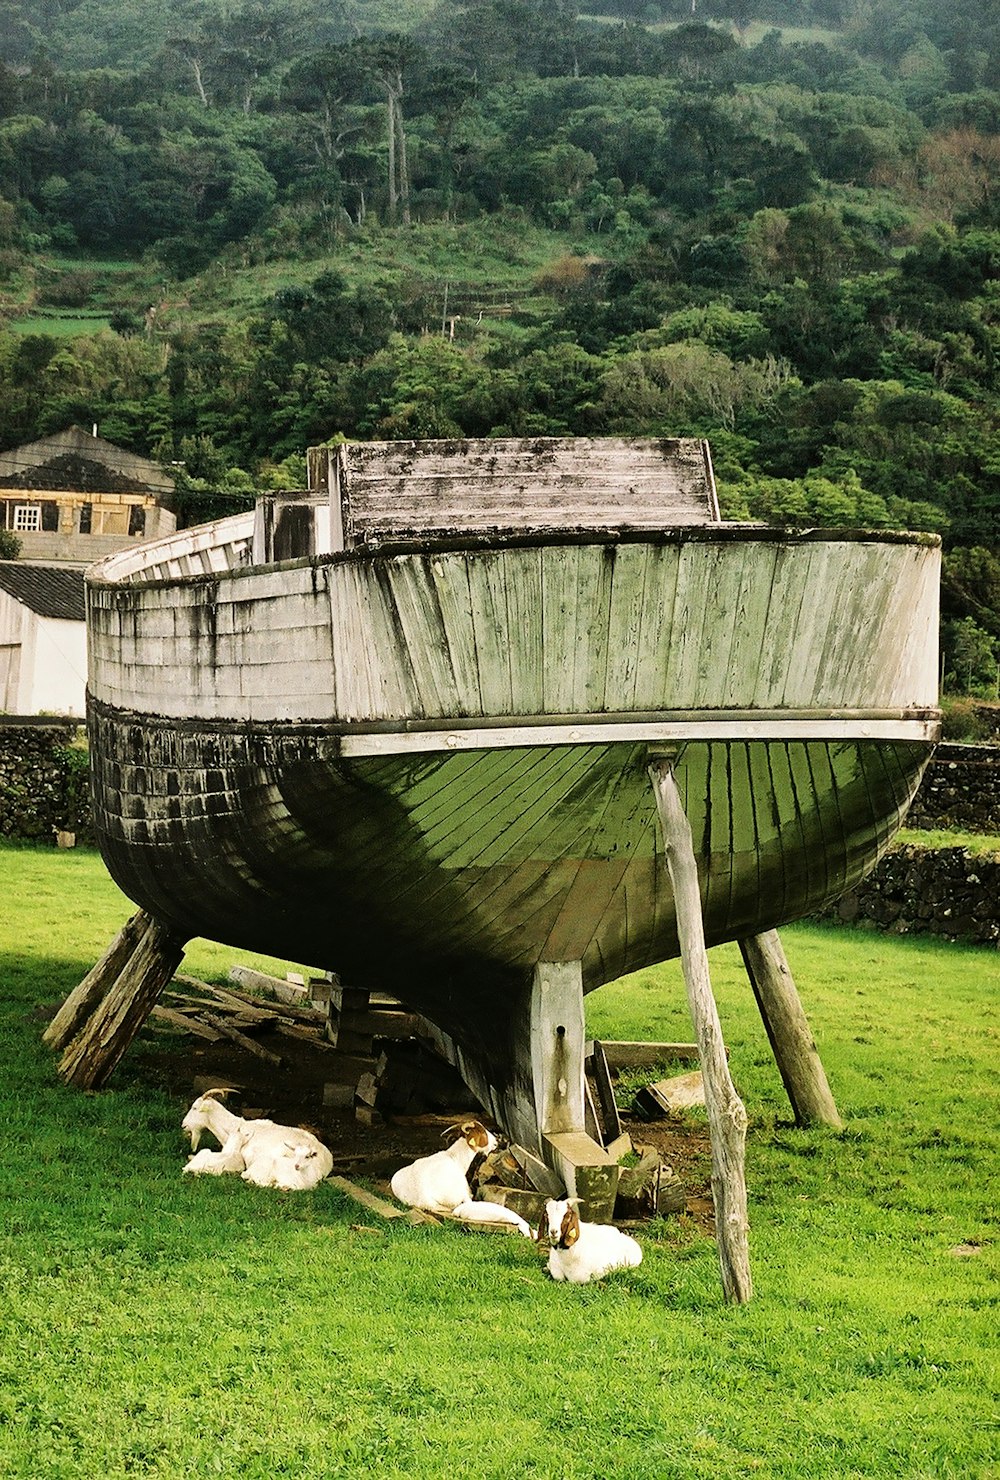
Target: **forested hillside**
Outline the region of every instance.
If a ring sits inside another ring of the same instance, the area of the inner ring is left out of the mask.
[[[609,0],[592,16],[565,0],[267,0],[5,0],[0,5],[0,439],[3,449],[76,421],[179,468],[184,509],[191,520],[227,510],[252,487],[300,478],[304,447],[333,437],[573,434],[709,435],[728,513],[780,521],[940,529],[946,540],[946,647],[953,685],[994,691],[1000,640],[1000,8],[971,0]]]

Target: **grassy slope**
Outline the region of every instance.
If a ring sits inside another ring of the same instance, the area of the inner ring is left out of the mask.
[[[572,251],[605,255],[610,247],[606,237],[572,237],[512,218],[494,217],[471,223],[421,223],[403,231],[358,231],[326,252],[307,257],[275,258],[245,266],[234,256],[221,258],[194,279],[170,285],[162,275],[145,273],[137,263],[50,255],[42,259],[47,279],[58,283],[60,275],[93,278],[92,304],[77,317],[69,310],[36,305],[36,281],[29,275],[10,294],[10,302],[21,305],[21,314],[10,318],[8,327],[20,333],[95,333],[105,322],[93,316],[118,305],[142,311],[154,300],[160,305],[160,326],[175,328],[209,319],[240,319],[270,303],[275,294],[290,287],[305,287],[326,271],[340,272],[351,289],[364,287],[397,291],[408,285],[442,302],[475,294],[477,287],[489,293],[530,291],[540,270]]]
[[[180,1107],[121,1068],[109,1091],[86,1097],[59,1085],[30,1009],[66,994],[129,910],[93,853],[0,848],[0,884],[6,904],[0,1027],[6,1039],[4,1089],[7,1154],[0,1163],[0,1471],[11,1477],[344,1475],[620,1477],[995,1477],[999,1251],[991,1180],[1000,1141],[995,1050],[1000,1029],[998,953],[803,927],[786,932],[786,946],[849,1129],[843,1135],[790,1129],[776,1071],[732,949],[713,952],[715,980],[736,1078],[751,1115],[748,1161],[756,1299],[745,1309],[721,1305],[714,1248],[672,1224],[647,1232],[643,1268],[594,1289],[549,1284],[532,1249],[520,1241],[409,1227],[360,1232],[365,1219],[330,1187],[287,1199],[231,1181],[181,1179]],[[606,1036],[690,1036],[676,969],[670,965],[605,988],[591,1000],[590,1030]],[[225,972],[233,952],[196,942],[186,966],[202,977]],[[949,1252],[970,1240],[982,1246],[972,1258]]]

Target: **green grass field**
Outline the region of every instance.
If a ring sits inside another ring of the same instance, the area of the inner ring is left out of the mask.
[[[221,1476],[252,1480],[281,1476],[611,1477],[621,1480],[749,1476],[985,1480],[999,1475],[997,1154],[1000,1147],[1000,954],[802,925],[782,934],[847,1130],[796,1130],[734,949],[712,952],[713,972],[734,1075],[751,1117],[747,1156],[755,1300],[740,1309],[722,1304],[714,1245],[677,1221],[648,1226],[643,1267],[590,1288],[552,1285],[528,1242],[441,1229],[379,1226],[330,1186],[287,1197],[228,1179],[182,1179],[181,1105],[140,1080],[126,1058],[106,1091],[88,1096],[62,1086],[40,1037],[39,1005],[62,1000],[130,911],[92,851],[0,847],[0,885],[5,903],[0,1027],[5,1041],[2,1097],[6,1153],[0,1161],[0,1474],[11,1477]],[[690,1037],[678,972],[669,965],[612,985],[590,998],[590,1030],[605,1037]],[[222,979],[235,953],[195,941],[183,969]]]
[[[991,834],[978,834],[950,831],[942,829],[927,830],[907,829],[903,828],[895,835],[894,845],[910,845],[933,849],[939,849],[961,847],[973,856],[991,856],[1000,852],[1000,838]]]
[[[95,334],[109,327],[108,315],[88,312],[63,312],[40,311],[9,319],[8,326],[13,332],[24,335],[45,335],[55,338],[68,338]]]

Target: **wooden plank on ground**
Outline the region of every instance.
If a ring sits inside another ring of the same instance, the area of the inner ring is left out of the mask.
[[[155,1005],[150,1014],[152,1018],[211,1042],[217,1041],[223,1036],[217,1029],[186,1013],[165,1006]]]
[[[275,1031],[286,1036],[308,1043],[317,1048],[330,1053],[335,1052],[334,1046],[323,1036],[323,1030],[319,1025],[311,1026],[278,1019],[274,1025]]]
[[[535,1189],[547,1197],[562,1197],[565,1192],[565,1186],[561,1176],[527,1148],[514,1144],[509,1148]]]
[[[244,1014],[248,1012],[258,1015],[263,1021],[274,1015],[277,1009],[259,998],[239,993],[191,977],[175,975],[174,980],[185,986],[203,992],[230,1011],[234,1011]],[[285,1004],[282,1004],[281,1011],[286,1012]]]
[[[282,1061],[281,1055],[257,1042],[231,1025],[228,1021],[216,1014],[204,1012],[203,1017],[224,1036],[251,1054],[275,1066],[280,1065]]]
[[[247,993],[271,993],[278,997],[281,1002],[282,1015],[293,1016],[299,1021],[323,1023],[326,1019],[326,1011],[300,1002],[290,1002],[280,995],[279,989],[288,985],[282,980],[243,966],[233,966],[228,973],[230,982],[236,986],[245,989]],[[266,1006],[266,1002],[262,1002],[259,996],[253,996],[249,998],[255,1006]],[[238,995],[231,992],[232,997]]]
[[[619,1041],[602,1040],[608,1066],[614,1070],[651,1067],[661,1062],[672,1060],[697,1062],[699,1055],[698,1044],[685,1043]]]
[[[434,1215],[419,1209],[399,1207],[340,1175],[331,1175],[325,1180],[347,1196],[378,1216],[388,1220],[403,1219],[408,1222],[416,1224],[427,1223],[438,1224],[439,1220]]]
[[[588,1067],[594,1083],[604,1135],[603,1139],[605,1146],[619,1137],[622,1129],[617,1105],[611,1081],[609,1065],[604,1045],[600,1040],[589,1044]]]
[[[697,1071],[652,1083],[639,1090],[635,1097],[635,1109],[646,1121],[676,1115],[689,1108],[706,1104],[703,1077],[701,1071]]]

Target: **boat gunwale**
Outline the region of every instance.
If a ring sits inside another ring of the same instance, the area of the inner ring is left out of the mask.
[[[536,744],[648,743],[654,748],[710,739],[748,741],[849,739],[936,745],[942,714],[941,708],[836,709],[819,706],[813,709],[713,709],[512,716],[480,716],[386,720],[253,720],[216,716],[171,716],[122,708],[91,694],[87,706],[118,724],[133,724],[193,733],[209,730],[221,734],[246,736],[261,734],[336,742],[399,737],[417,741],[427,738],[429,748],[495,748],[498,744],[521,749]],[[651,731],[677,729],[677,736],[615,735],[614,730],[639,729]],[[450,736],[488,736],[492,737],[482,746],[446,743]],[[869,725],[902,727],[898,735],[864,733]],[[515,740],[491,739],[530,731],[538,738]],[[815,733],[807,736],[793,727],[817,725]],[[550,732],[565,732],[558,740]]]
[[[794,527],[742,521],[666,526],[658,528],[546,528],[499,534],[494,530],[456,532],[447,536],[431,535],[419,540],[387,537],[379,542],[277,562],[239,564],[227,569],[142,578],[142,566],[120,577],[102,572],[122,557],[119,551],[92,565],[84,575],[87,589],[153,589],[169,587],[196,587],[259,575],[346,564],[374,564],[397,557],[433,557],[455,553],[499,554],[507,550],[645,544],[654,545],[775,543],[786,546],[878,544],[940,550],[942,537],[934,532],[858,528]],[[169,558],[169,546],[179,538],[176,533],[143,547],[151,566]],[[234,515],[216,522],[231,525]],[[128,551],[133,560],[139,551]]]

